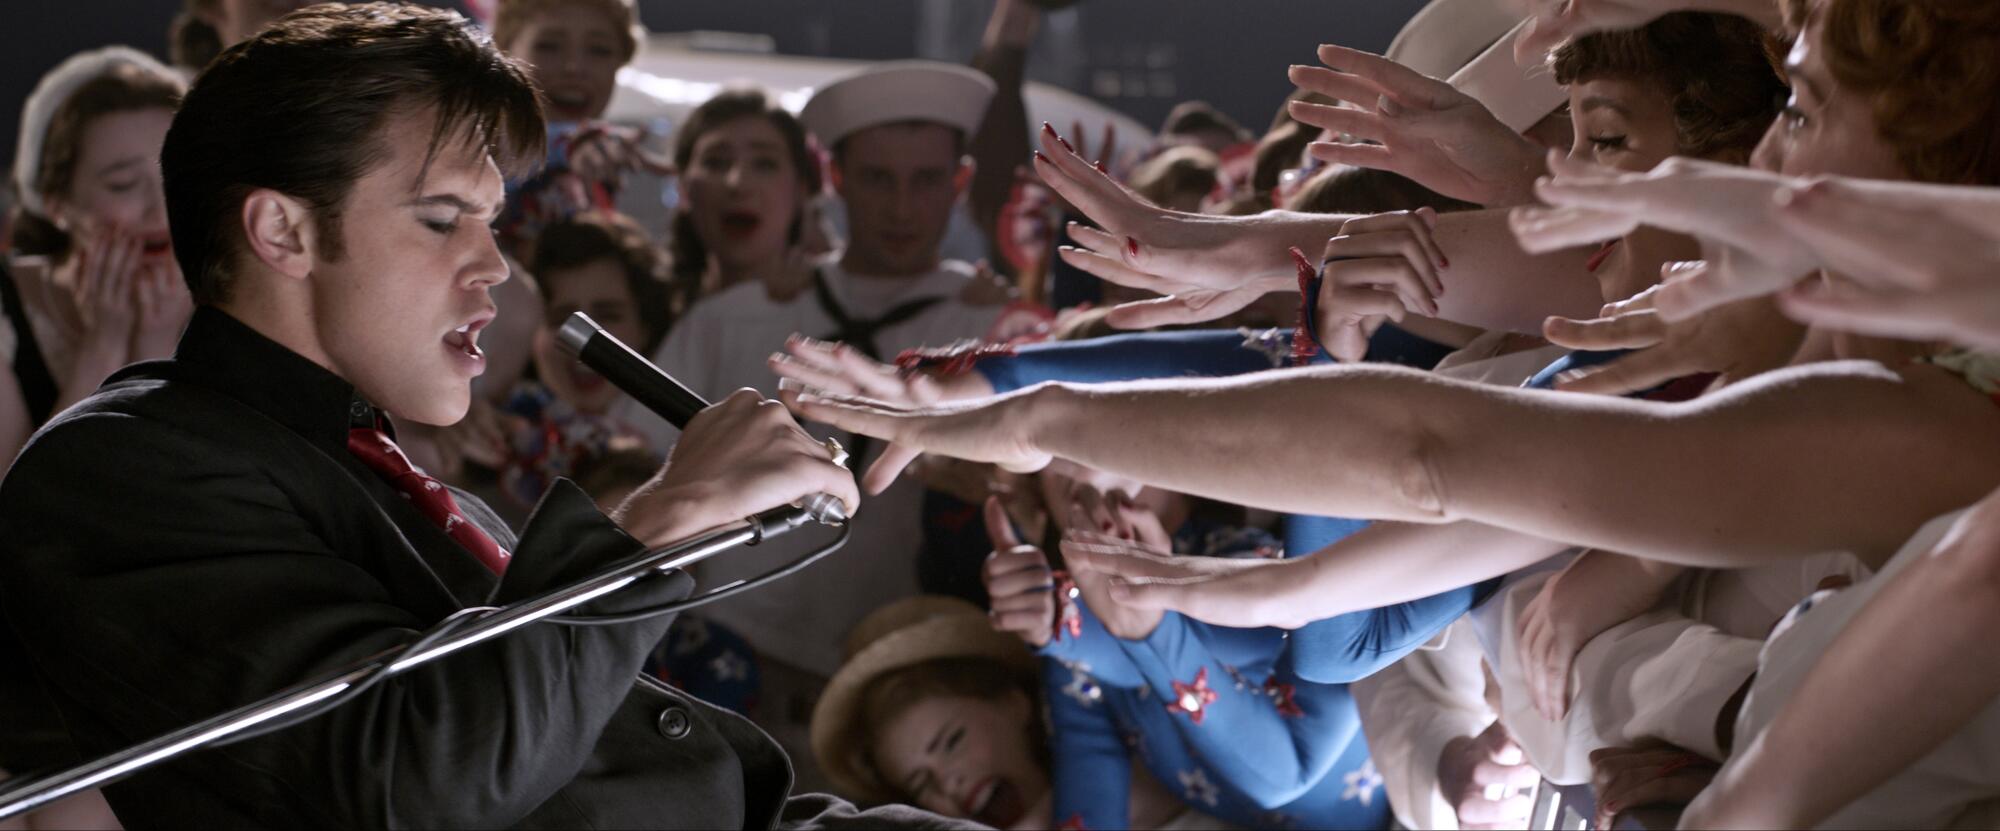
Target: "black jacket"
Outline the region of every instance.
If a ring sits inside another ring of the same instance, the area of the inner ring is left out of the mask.
[[[517,538],[477,499],[458,493],[463,510],[515,555],[503,579],[493,575],[344,449],[350,424],[369,407],[345,381],[211,307],[197,311],[174,359],[132,366],[35,435],[0,487],[0,608],[82,754],[101,754],[243,704],[394,647],[461,607],[515,601],[642,551],[566,480],[551,489]],[[533,626],[382,684],[330,714],[269,736],[183,758],[106,789],[107,798],[128,827],[767,827],[784,812],[792,771],[780,748],[749,722],[638,675],[640,662],[670,622],[658,619],[612,627]],[[591,613],[617,612],[686,596],[692,580],[680,573],[650,579],[584,608]],[[798,811],[852,810],[821,800]],[[874,821],[936,820],[902,813]]]

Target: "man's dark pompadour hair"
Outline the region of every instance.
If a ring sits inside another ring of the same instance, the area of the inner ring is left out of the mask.
[[[456,12],[393,3],[311,6],[284,17],[253,38],[224,51],[194,82],[171,126],[160,157],[175,252],[196,302],[213,303],[229,297],[233,259],[242,239],[239,216],[243,199],[254,189],[270,188],[310,204],[321,227],[321,254],[334,260],[342,256],[340,226],[342,204],[358,180],[388,156],[383,128],[390,116],[432,108],[437,115],[425,168],[449,142],[470,139],[485,146],[506,176],[523,176],[543,160],[546,137],[537,90],[524,66],[498,52],[484,32]]]

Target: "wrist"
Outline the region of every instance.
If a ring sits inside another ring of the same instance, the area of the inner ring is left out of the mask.
[[[649,548],[657,548],[723,524],[738,517],[720,517],[711,494],[700,485],[677,485],[642,489],[629,497],[613,511],[610,517],[623,531]]]

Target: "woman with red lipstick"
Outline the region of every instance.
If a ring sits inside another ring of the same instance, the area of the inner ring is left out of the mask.
[[[821,170],[802,123],[756,88],[724,90],[695,109],[676,133],[672,163],[681,173],[682,202],[673,217],[671,233],[677,309],[743,281],[762,281],[773,297],[784,297],[805,289],[811,279],[811,265],[803,245],[810,213],[810,200],[821,191]]]
[[[177,74],[144,54],[119,46],[74,55],[43,78],[26,104],[12,179],[21,206],[12,223],[12,256],[0,278],[1,327],[12,328],[13,353],[0,369],[0,396],[20,405],[0,405],[0,459],[11,460],[30,428],[91,393],[110,373],[127,363],[170,356],[192,306],[172,252],[157,160],[167,127],[185,85]]]

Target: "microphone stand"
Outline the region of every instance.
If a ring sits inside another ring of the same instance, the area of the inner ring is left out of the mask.
[[[82,791],[111,784],[144,769],[231,738],[331,699],[374,675],[394,678],[466,647],[496,638],[616,591],[653,572],[682,568],[741,545],[753,545],[801,526],[813,518],[804,508],[784,506],[750,517],[744,525],[728,527],[646,553],[567,586],[560,587],[471,619],[461,627],[426,643],[420,641],[377,656],[322,680],[296,685],[261,700],[64,770],[26,780],[0,782],[0,819],[21,814]]]

